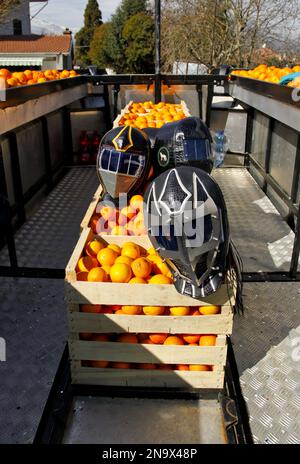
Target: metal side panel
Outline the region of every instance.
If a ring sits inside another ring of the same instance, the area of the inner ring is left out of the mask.
[[[67,339],[67,312],[64,301],[64,290],[63,281],[52,280],[1,278],[0,299],[0,335],[6,342],[6,362],[0,362],[0,443],[17,444],[31,443],[33,440]]]
[[[64,269],[75,245],[78,239],[79,233],[79,226],[89,204],[96,189],[99,184],[94,167],[80,167],[76,168],[72,168],[60,182],[45,199],[35,213],[27,221],[17,233],[15,238],[17,251],[18,262],[19,266],[29,267],[59,269]],[[0,265],[9,265],[8,253],[5,247],[0,254]]]
[[[300,283],[253,283],[244,285],[244,300],[246,308],[244,317],[235,317],[232,340],[243,392],[250,416],[250,424],[254,441],[258,443],[300,443],[300,297]]]
[[[107,443],[130,444],[197,444],[201,443],[212,444],[226,444],[225,430],[222,420],[222,412],[221,407],[217,400],[196,400],[129,398],[75,397],[71,414],[66,430],[63,442],[69,444],[73,443],[80,444],[103,444]]]
[[[253,178],[245,168],[221,168],[213,171],[213,176],[220,186],[224,195],[226,201],[230,225],[231,236],[241,256],[245,272],[257,272],[288,271],[292,254],[294,238],[294,234],[269,199],[258,186]]]

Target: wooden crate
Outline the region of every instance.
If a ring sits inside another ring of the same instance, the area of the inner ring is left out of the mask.
[[[66,269],[65,293],[69,312],[69,345],[71,362],[72,380],[75,384],[164,387],[199,388],[222,388],[224,380],[224,369],[227,353],[227,335],[232,333],[233,313],[232,314],[233,296],[228,294],[227,286],[223,285],[215,294],[200,301],[179,294],[173,285],[141,285],[106,283],[95,283],[76,281],[76,265],[83,252],[86,243],[94,237],[91,229],[85,229],[82,233]],[[79,334],[84,332],[101,333],[158,333],[181,334],[217,334],[216,346],[208,347],[122,344],[114,342],[85,341],[79,339]],[[89,314],[79,312],[81,304],[174,306],[198,306],[212,304],[221,305],[222,309],[219,315],[194,317],[152,316],[133,316],[110,314]],[[212,371],[199,372],[185,371],[138,370],[134,369],[127,370],[110,368],[102,369],[82,366],[81,361],[98,360],[136,363],[205,364],[214,366]],[[106,243],[115,243],[121,246],[128,241],[133,241],[146,248],[150,247],[151,243],[148,237],[105,236]]]

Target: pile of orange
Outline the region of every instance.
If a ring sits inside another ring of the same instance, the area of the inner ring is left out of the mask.
[[[134,195],[130,200],[129,205],[120,210],[111,206],[105,205],[102,201],[98,205],[95,213],[92,217],[89,225],[95,234],[108,235],[135,235],[137,236],[146,235],[147,232],[145,227],[143,213],[143,204],[144,198],[140,195]]]
[[[19,86],[28,85],[32,85],[54,80],[76,77],[78,74],[73,70],[70,71],[66,70],[61,71],[55,70],[38,71],[34,70],[27,70],[20,72],[15,72],[11,73],[8,69],[0,69],[0,78],[4,78],[6,83],[7,88],[15,87]]]
[[[121,247],[115,244],[104,245],[101,241],[95,239],[89,242],[85,247],[84,254],[78,261],[76,270],[77,274],[77,280],[93,282],[107,282],[137,284],[170,284],[173,282],[171,274],[167,266],[157,254],[154,249],[150,249],[148,252],[140,246],[132,242],[127,242]]]
[[[231,74],[235,76],[245,77],[264,81],[274,83],[279,83],[282,77],[286,76],[291,73],[300,72],[300,66],[295,66],[292,68],[288,67],[282,68],[278,68],[274,66],[269,67],[265,64],[261,64],[252,70],[241,70],[233,71]]]
[[[147,101],[143,103],[132,103],[125,114],[124,113],[119,121],[119,126],[128,125],[139,129],[152,128],[159,128],[168,123],[181,120],[186,117],[184,110],[181,104],[173,104],[162,102],[155,104],[150,101]]]
[[[221,306],[212,305],[208,306],[192,307],[178,306],[179,307],[160,306],[122,305],[88,305],[81,305],[81,311],[87,313],[107,314],[130,315],[164,316],[174,316],[178,317],[187,316],[204,316],[221,314]],[[134,277],[128,282],[132,284],[139,284],[146,283],[144,279],[138,277]],[[159,277],[161,280],[161,275],[157,274]]]
[[[216,345],[216,335],[181,335],[159,334],[134,334],[130,333],[114,334],[101,334],[85,333],[80,335],[81,340],[90,341],[123,343],[147,345],[150,344],[156,345],[175,346],[173,345],[182,346],[184,345],[206,347]],[[180,365],[176,364],[172,365],[147,363],[111,363],[108,361],[86,361],[81,364],[87,367],[109,368],[107,367],[122,369],[133,369],[156,370],[154,369],[167,370],[194,371],[211,371],[213,366],[201,365]]]

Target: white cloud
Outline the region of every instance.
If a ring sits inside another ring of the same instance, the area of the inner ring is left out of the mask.
[[[72,29],[77,30],[83,25],[83,20],[84,10],[88,0],[71,0],[67,1],[63,0],[48,0],[48,5],[38,14],[37,18],[47,22]],[[103,20],[107,21],[120,3],[121,3],[121,0],[98,0],[99,6],[102,13]],[[32,16],[40,9],[43,4],[41,3],[31,3],[31,14]]]

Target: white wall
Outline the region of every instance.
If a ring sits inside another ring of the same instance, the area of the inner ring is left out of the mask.
[[[8,15],[3,21],[0,25],[0,35],[13,35],[13,20],[18,19],[22,21],[22,29],[23,35],[27,35],[31,34],[30,15],[29,4],[29,0],[21,0],[20,4],[11,10],[11,11]]]

